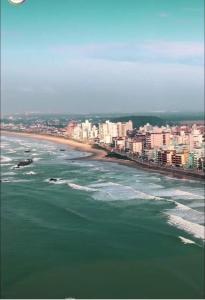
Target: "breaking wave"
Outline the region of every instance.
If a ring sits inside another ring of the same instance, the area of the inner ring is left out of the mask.
[[[17,183],[24,182],[28,182],[31,180],[23,179],[17,179],[10,177],[8,178],[2,178],[1,181],[3,183]]]
[[[183,197],[183,198],[185,197],[187,199],[203,199],[205,198],[201,195],[195,194],[190,192],[177,189],[165,189],[167,190],[163,189],[165,190],[160,190],[157,194],[158,196],[163,197],[171,197],[177,199],[179,199]]]
[[[1,156],[0,159],[0,163],[6,163],[12,161],[12,159],[6,156]]]
[[[130,186],[124,185],[118,184],[120,183],[108,182],[105,182],[101,183],[97,183],[89,185],[89,187],[94,188],[98,188],[98,192],[93,195],[93,197],[97,200],[102,200],[106,201],[111,200],[117,200],[146,199],[152,199],[163,200],[162,198],[152,195],[145,193],[134,188]]]
[[[185,238],[181,236],[179,236],[179,239],[185,244],[197,244],[195,242],[189,239]]]
[[[31,172],[26,172],[23,174],[30,175],[36,175],[37,173],[33,171],[29,171]]]
[[[174,209],[168,210],[168,214],[177,216],[185,219],[190,222],[193,222],[197,224],[204,224],[204,214],[201,212],[193,209],[193,208],[186,205],[185,205],[173,200],[174,201],[170,200],[177,206]]]
[[[1,175],[8,176],[13,176],[17,174],[14,172],[6,172]]]
[[[178,216],[174,215],[168,215],[168,223],[171,225],[173,225],[193,235],[197,238],[204,240],[205,238],[205,227],[201,225],[185,220],[182,218]]]
[[[71,188],[76,190],[91,191],[96,191],[98,190],[90,187],[84,186],[83,186],[76,184],[72,183],[68,183],[69,187],[71,187]]]

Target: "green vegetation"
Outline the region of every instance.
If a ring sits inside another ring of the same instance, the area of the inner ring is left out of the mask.
[[[127,115],[129,116],[124,116],[112,118],[111,121],[114,122],[128,122],[130,119],[133,123],[133,127],[136,128],[144,125],[148,123],[159,126],[166,125],[167,123],[167,121],[159,117],[155,116],[139,116]]]
[[[131,160],[127,157],[114,152],[110,152],[105,156],[108,157],[113,157],[118,159],[129,160]]]

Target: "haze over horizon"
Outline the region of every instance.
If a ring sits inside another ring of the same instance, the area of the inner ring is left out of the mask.
[[[18,113],[36,111],[44,112],[97,113],[125,113],[141,111],[149,112],[154,111],[203,111],[204,103],[204,0],[175,0],[171,1],[155,0],[140,1],[130,0],[97,1],[93,0],[68,0],[54,1],[28,0],[20,6],[12,6],[5,0],[1,4],[2,63],[1,70],[1,97],[2,113]]]

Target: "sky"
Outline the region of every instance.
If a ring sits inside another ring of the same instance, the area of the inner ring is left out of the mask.
[[[1,0],[1,108],[3,113],[42,112],[49,113],[96,113],[125,112],[202,111],[204,98],[204,0],[70,0],[27,0],[21,5],[11,5],[8,0]]]

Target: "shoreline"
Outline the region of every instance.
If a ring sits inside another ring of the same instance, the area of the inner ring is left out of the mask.
[[[154,169],[146,167],[146,165],[138,164],[137,162],[127,159],[120,159],[112,157],[112,158],[106,156],[108,152],[106,150],[93,148],[91,144],[81,142],[70,139],[67,139],[63,137],[51,136],[51,135],[31,133],[21,132],[7,131],[1,130],[1,135],[4,134],[10,136],[18,136],[36,139],[44,141],[48,141],[68,146],[75,150],[80,151],[86,152],[92,154],[89,156],[76,158],[76,160],[85,160],[83,159],[91,160],[109,162],[115,163],[129,167],[146,171],[148,172],[157,173],[168,176],[172,178],[185,179],[193,179],[201,181],[205,179],[198,177],[193,174],[178,174],[173,171],[173,172],[166,170]]]
[[[85,152],[91,153],[92,154],[86,158],[100,159],[102,158],[106,155],[106,151],[98,149],[92,148],[93,147],[89,144],[79,142],[71,139],[67,139],[62,137],[53,136],[44,134],[40,134],[21,132],[1,131],[1,135],[4,134],[10,136],[19,136],[23,137],[32,138],[44,141],[48,141],[68,146],[75,150]],[[85,159],[83,158],[78,158],[81,159]]]

